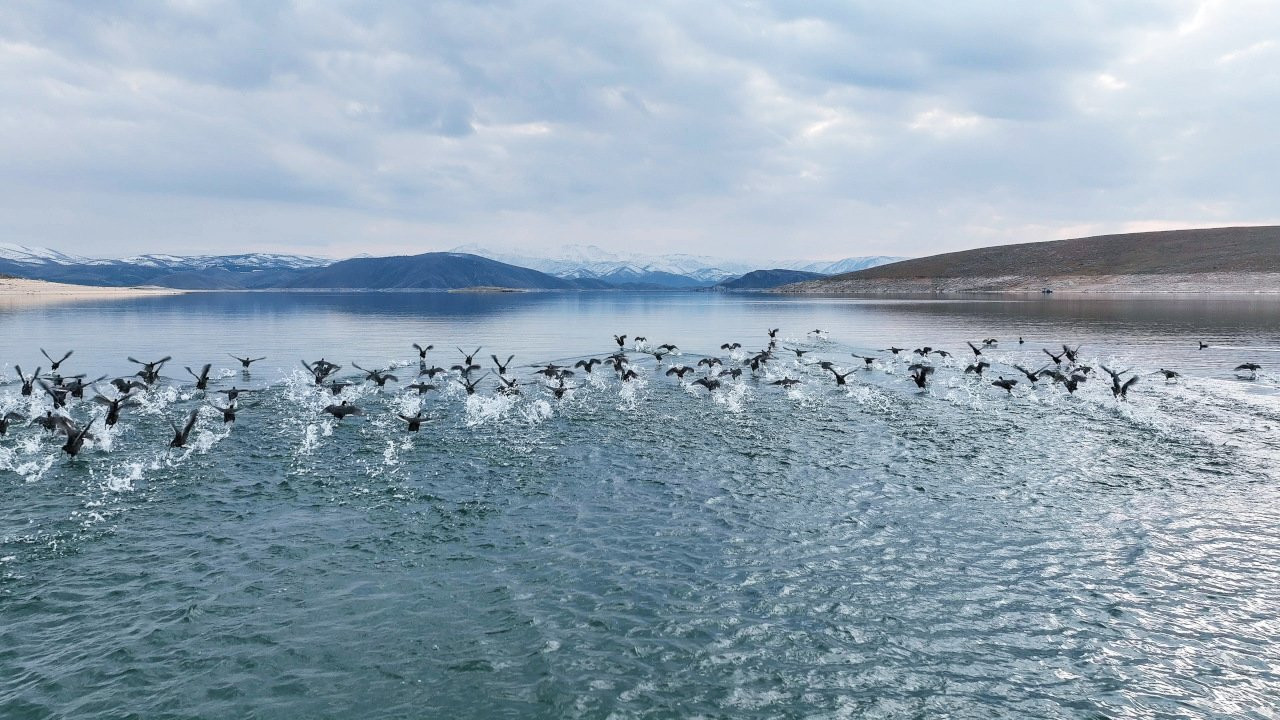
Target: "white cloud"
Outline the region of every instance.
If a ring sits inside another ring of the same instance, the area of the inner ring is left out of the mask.
[[[9,240],[85,252],[293,250],[337,254],[434,250],[465,242],[555,247],[566,241],[775,258],[781,246],[810,257],[878,253],[910,254],[1130,228],[1270,221],[1279,150],[1270,142],[1280,80],[1272,71],[1280,10],[1267,3],[1179,2],[917,5],[830,1],[593,3],[272,4],[194,1],[161,5],[57,2],[0,6],[0,212]]]

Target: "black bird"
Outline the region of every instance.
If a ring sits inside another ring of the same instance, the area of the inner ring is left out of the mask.
[[[576,389],[576,386],[566,385],[564,377],[559,377],[557,385],[546,385],[556,399],[562,399],[565,394],[570,391]]]
[[[132,395],[126,394],[114,399],[108,398],[100,394],[95,394],[94,401],[107,407],[107,411],[105,422],[106,426],[113,426],[118,422],[120,411],[127,405],[132,403],[133,399]]]
[[[174,432],[174,436],[170,443],[170,447],[177,448],[185,446],[196,423],[198,416],[198,409],[193,409],[190,413],[183,427],[179,428],[170,417],[169,421]]]
[[[1139,379],[1139,375],[1134,375],[1122,384],[1117,380],[1113,382],[1112,390],[1113,396],[1119,399],[1127,399],[1127,392]]]
[[[1066,344],[1062,344],[1063,351],[1063,355],[1065,355],[1068,361],[1073,364],[1077,361],[1079,351],[1081,346],[1077,345],[1074,349]]]
[[[1023,342],[1025,342],[1021,335],[1018,340],[1018,341],[1020,345],[1025,343]]]
[[[425,360],[428,351],[434,349],[434,346],[429,344],[425,346],[425,347],[417,343],[413,343],[412,345],[414,349],[418,352],[420,359]]]
[[[929,376],[935,372],[935,368],[931,366],[917,363],[909,366],[908,370],[912,379],[919,388],[925,389]]]
[[[171,360],[171,356],[166,356],[159,360],[151,362],[145,362],[137,360],[131,356],[127,358],[129,361],[142,366],[142,369],[135,375],[142,378],[144,382],[150,385],[158,381],[159,377],[159,372],[165,363]]]
[[[978,361],[975,363],[967,366],[964,371],[966,374],[970,373],[974,373],[981,377],[986,368],[990,367],[990,363],[983,361]]]
[[[208,402],[209,406],[218,411],[222,414],[224,424],[235,422],[237,409],[237,403],[233,400],[225,407],[219,406],[212,402]]]
[[[1257,371],[1261,369],[1261,365],[1255,363],[1249,362],[1238,365],[1234,369],[1236,373],[1249,372],[1252,377],[1256,378]]]
[[[637,379],[641,376],[633,369],[629,368],[620,374],[620,379],[624,382],[629,382],[630,380]]]
[[[340,395],[345,388],[350,387],[353,383],[337,381],[331,381],[326,386],[330,391],[333,396]]]
[[[930,354],[933,350],[933,348],[929,346],[925,346],[923,347],[912,350],[912,353],[917,355],[923,358]]]
[[[474,360],[475,356],[479,353],[482,348],[478,346],[475,351],[470,354],[468,354],[459,347],[458,351],[464,355],[465,361],[465,366],[470,366],[474,364]]]
[[[741,368],[733,368],[718,375],[722,377],[725,375],[737,379],[741,377],[742,372]]]
[[[895,347],[890,347],[883,350],[889,352],[895,356],[904,351],[905,351],[905,348]]]
[[[1018,381],[1014,379],[1004,379],[1001,375],[998,380],[992,382],[992,385],[1006,390],[1007,393],[1011,395],[1012,388],[1018,384]]]
[[[86,439],[93,439],[90,429],[97,418],[91,420],[82,428],[77,428],[70,420],[63,419],[62,430],[66,433],[67,439],[61,449],[71,457],[75,457],[81,450]]]
[[[1041,373],[1047,368],[1042,368],[1036,371],[1030,371],[1023,367],[1015,364],[1013,367],[1023,374],[1033,385],[1040,379]]]
[[[83,380],[84,375],[79,375],[70,379],[70,382],[64,383],[64,387],[68,390],[71,396],[77,398],[83,398],[85,389],[92,385],[105,379],[105,375],[88,382]]]
[[[1164,376],[1167,382],[1171,382],[1182,376],[1178,372],[1161,368],[1153,374],[1160,374]]]
[[[505,375],[508,367],[513,359],[515,354],[510,355],[505,363],[499,361],[496,354],[491,356],[499,375]]]
[[[327,378],[337,372],[342,367],[335,364],[327,362],[322,358],[314,363],[309,363],[305,360],[300,361],[303,365],[313,376],[316,385],[322,385]]]
[[[419,369],[419,376],[423,375],[427,375],[429,379],[433,379],[438,374],[442,374],[447,372],[444,368],[434,366],[430,367],[424,367]]]
[[[776,336],[780,329],[778,328],[774,328],[772,329],[768,329],[767,332],[770,339],[776,339]]]
[[[801,380],[784,377],[783,379],[777,380],[770,383],[772,385],[780,386],[789,389],[796,385],[801,384]]]
[[[484,378],[488,376],[488,373],[473,381],[468,378],[457,380],[465,389],[467,395],[473,395],[478,385]]]
[[[240,389],[234,386],[230,389],[218,390],[214,392],[227,395],[229,401],[235,401],[241,393],[254,392],[253,390],[244,389]]]
[[[951,355],[948,351],[942,350],[933,350],[933,353],[941,357],[945,358]]]
[[[595,366],[601,364],[602,361],[596,358],[591,358],[584,360],[580,360],[575,363],[573,367],[583,369],[587,374],[591,374]]]
[[[25,416],[13,411],[9,411],[0,416],[0,436],[7,434],[10,423],[16,420],[20,420],[25,419]]]
[[[982,351],[979,347],[975,346],[972,342],[966,341],[966,342],[973,352],[976,358],[977,357],[982,355]]]
[[[606,358],[606,362],[613,365],[615,371],[619,373],[623,372],[624,368],[629,362],[626,355],[616,353]]]
[[[413,416],[408,416],[400,414],[397,414],[398,417],[408,423],[407,432],[418,432],[422,423],[429,418],[419,413]]]
[[[1210,347],[1210,345],[1202,341],[1198,341],[1199,349],[1200,350],[1202,350]]]
[[[1113,384],[1118,386],[1121,382],[1121,376],[1130,371],[1126,370],[1117,372],[1110,369],[1105,366],[1100,366],[1112,379]]]
[[[379,387],[384,387],[387,381],[394,381],[398,382],[398,378],[385,370],[369,370],[364,368],[353,362],[352,366],[366,374],[366,379],[374,382]]]
[[[987,338],[982,341],[983,348],[987,348],[994,347],[998,345],[998,340],[995,338]]]
[[[654,357],[657,365],[661,366],[666,353],[659,351],[652,351],[650,352]]]
[[[725,343],[720,346],[720,349],[730,351],[742,348],[742,345],[736,341],[731,343]]]
[[[22,384],[20,392],[21,396],[31,396],[33,393],[33,387],[40,374],[41,368],[37,366],[35,373],[29,378],[24,376],[20,366],[15,365],[15,369],[19,375]]]
[[[1042,349],[1043,352],[1050,357],[1055,365],[1060,366],[1065,353],[1060,353],[1056,355],[1047,349]]]
[[[833,361],[824,360],[813,364],[825,371],[828,371],[835,367],[835,363]]]
[[[405,386],[405,390],[416,390],[420,396],[426,392],[438,389],[436,385],[432,384],[416,382]]]
[[[634,336],[633,341],[636,345],[647,344],[647,337],[643,336]]]
[[[627,336],[625,335],[614,335],[614,339],[618,346],[620,348],[624,347]]]
[[[714,357],[706,357],[701,359],[697,363],[698,366],[706,365],[709,371],[714,366],[722,364],[721,359]]]
[[[187,372],[193,376],[196,380],[195,388],[201,390],[206,390],[207,388],[209,377],[209,373],[211,369],[211,364],[205,364],[199,373],[192,371],[190,367],[186,367]]]
[[[852,375],[854,371],[850,371],[843,374],[838,373],[835,368],[827,368],[833,375],[837,386],[842,386],[846,385],[846,378],[850,375]]]
[[[870,369],[876,359],[876,358],[868,356],[862,356],[856,353],[851,353],[852,357],[858,358],[863,360],[865,369]]]
[[[683,380],[684,375],[689,373],[694,372],[694,368],[682,365],[675,366],[668,369],[665,374],[668,376],[674,375]]]
[[[713,377],[703,377],[693,381],[693,384],[700,385],[706,388],[708,392],[713,392],[721,386],[720,381]]]
[[[264,357],[252,358],[250,357],[240,357],[230,353],[226,353],[231,357],[241,363],[243,371],[249,371],[251,363],[267,359]]]
[[[678,346],[673,344],[667,343],[658,346],[658,349],[664,351],[669,354],[674,352],[678,350]]]
[[[518,380],[514,378],[508,378],[504,376],[499,376],[498,379],[503,385],[499,387],[498,392],[504,395],[512,396],[521,394]]]
[[[146,384],[139,381],[127,378],[117,378],[110,381],[110,384],[116,388],[120,393],[125,394],[130,393],[133,389],[147,390],[148,388]]]
[[[365,413],[358,407],[350,404],[346,401],[343,401],[337,405],[332,404],[325,407],[322,412],[328,413],[340,421],[350,415],[361,416]]]
[[[565,376],[572,376],[574,373],[565,366],[560,366],[550,363],[544,367],[536,369],[535,372],[543,375],[549,378],[553,378]]]
[[[1084,382],[1088,379],[1085,375],[1072,373],[1072,375],[1065,379],[1062,383],[1071,395],[1077,390],[1080,383]]]
[[[50,371],[57,371],[62,363],[72,355],[74,351],[72,350],[67,351],[59,360],[55,360],[41,347],[40,352],[51,362]]]
[[[65,407],[69,392],[66,388],[52,386],[42,379],[37,381],[43,390],[52,398],[55,409]]]
[[[809,352],[809,350],[798,349],[792,348],[783,348],[793,352],[796,354],[797,360],[802,359],[803,355]]]

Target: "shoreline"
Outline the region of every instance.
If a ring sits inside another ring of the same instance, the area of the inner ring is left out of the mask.
[[[0,300],[24,300],[122,299],[155,296],[169,296],[185,294],[191,291],[186,290],[148,286],[116,287],[90,286],[51,282],[13,277],[0,277]]]
[[[1080,275],[1074,276],[1036,276],[1014,275],[1004,276],[837,279],[810,281],[775,288],[769,292],[794,295],[893,294],[913,295],[978,294],[1041,294],[1045,288],[1053,292],[1043,294],[1098,295],[1157,295],[1168,294],[1237,295],[1280,296],[1280,273],[1259,272],[1255,273],[1228,272],[1224,273]]]

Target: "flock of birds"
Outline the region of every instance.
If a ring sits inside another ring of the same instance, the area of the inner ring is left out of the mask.
[[[926,346],[913,349],[892,346],[879,351],[889,356],[851,353],[861,364],[848,371],[827,360],[808,362],[804,358],[812,349],[778,346],[778,328],[769,329],[765,348],[744,353],[742,343],[730,342],[719,347],[731,357],[703,356],[692,366],[666,362],[683,356],[678,346],[668,343],[650,347],[646,337],[634,337],[628,350],[628,335],[614,335],[616,350],[606,356],[581,358],[569,365],[548,364],[529,366],[539,378],[533,383],[519,379],[512,354],[504,360],[491,353],[492,371],[479,364],[481,347],[469,352],[458,347],[461,359],[447,369],[427,362],[434,345],[412,344],[419,358],[416,376],[403,390],[420,394],[442,389],[442,383],[454,382],[472,396],[491,374],[496,378],[498,395],[514,396],[535,383],[557,400],[578,387],[574,377],[591,375],[605,367],[624,383],[640,378],[629,352],[651,356],[662,374],[715,393],[729,380],[758,376],[781,355],[793,353],[796,364],[829,373],[836,386],[845,386],[857,369],[871,370],[877,361],[908,357],[907,376],[919,389],[925,389],[939,368],[930,359],[951,357],[950,351]],[[53,401],[51,409],[30,419],[13,409],[0,415],[0,435],[7,434],[12,424],[22,422],[65,437],[61,450],[74,458],[93,437],[92,428],[100,421],[114,427],[124,410],[164,381],[161,372],[172,356],[150,361],[127,358],[140,367],[133,375],[108,379],[107,374],[88,381],[86,373],[62,374],[62,368],[75,351],[68,351],[56,360],[41,347],[40,352],[50,363],[47,373],[41,366],[28,376],[16,364],[21,396],[31,398],[41,392]],[[1033,385],[1047,380],[1071,393],[1098,374],[1093,366],[1081,362],[1080,348],[1062,344],[1060,349],[1042,349],[1048,360],[1036,370],[1017,364],[1008,364],[1009,378],[1000,373],[989,384],[1010,394],[1023,381]],[[301,362],[317,388],[338,398],[344,389],[358,383],[372,383],[380,388],[401,381],[390,369],[370,369],[350,363],[360,375],[339,377],[342,366],[323,359]],[[212,363],[195,370],[185,367],[208,406],[220,414],[224,423],[235,422],[241,395],[256,391],[235,387],[210,390]],[[962,372],[985,379],[993,365],[984,351],[999,347],[997,338],[967,343],[973,359]],[[1110,378],[1110,389],[1116,400],[1124,400],[1143,374],[1097,366]],[[168,446],[178,448],[186,446],[199,416],[199,406],[179,421],[169,419],[173,434]],[[106,412],[79,423],[68,413],[71,399],[84,399],[87,392]],[[324,406],[323,411],[340,421],[349,416],[365,415],[363,409],[345,398]],[[396,414],[410,432],[417,432],[429,418],[420,412],[414,415]],[[766,384],[789,389],[805,381],[785,374],[779,379],[766,380]],[[248,378],[251,365],[267,358],[229,355],[240,364],[244,378]],[[1234,367],[1235,372],[1255,379],[1260,364],[1247,362]],[[1162,368],[1148,374],[1175,383],[1181,373]],[[826,332],[814,329],[807,334],[823,338]],[[222,405],[215,401],[217,394],[226,397]],[[1199,350],[1211,347],[1200,341]]]

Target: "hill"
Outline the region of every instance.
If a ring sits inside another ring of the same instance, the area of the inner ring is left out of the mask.
[[[1276,292],[1280,287],[1280,226],[1262,226],[1131,233],[982,248],[913,259],[779,288],[784,292],[904,292],[1037,291],[1043,288],[1089,292],[1146,292],[1193,291]]]
[[[465,253],[432,252],[418,255],[352,259],[336,262],[324,267],[298,271],[270,287],[306,289],[358,289],[387,290],[391,289],[446,290],[479,287],[556,290],[589,289],[608,286],[600,281],[562,279],[534,270],[516,266]]]
[[[757,290],[770,289],[789,284],[802,282],[827,277],[820,273],[797,270],[776,269],[751,271],[739,277],[722,281],[714,287],[719,290]]]

